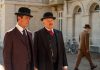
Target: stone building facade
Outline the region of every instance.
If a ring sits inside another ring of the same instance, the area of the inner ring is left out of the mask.
[[[90,50],[96,52],[100,52],[100,28],[99,30],[100,24],[100,0],[67,0],[65,4],[63,5],[67,6],[67,10],[66,7],[64,10],[68,12],[66,14],[63,10],[63,12],[67,15],[62,17],[64,17],[64,22],[65,22],[63,26],[64,30],[63,29],[63,33],[67,33],[64,35],[66,40],[75,38],[77,41],[78,43],[79,41],[79,35],[82,30],[83,30],[83,26],[86,24],[90,24],[92,27],[92,29],[90,37]],[[66,22],[66,27],[65,25]]]
[[[13,14],[18,11],[18,8],[24,6],[30,8],[32,11],[32,15],[34,16],[31,20],[29,27],[28,27],[33,33],[33,35],[35,31],[40,29],[41,27],[42,29],[42,22],[40,20],[42,16],[43,13],[47,11],[49,11],[53,12],[54,16],[58,17],[57,18],[55,21],[56,25],[55,23],[55,28],[61,30],[63,33],[63,35],[65,43],[70,39],[72,40],[74,38],[78,41],[79,33],[80,35],[81,30],[83,30],[84,23],[85,24],[90,24],[92,27],[92,31],[90,37],[90,41],[91,51],[98,52],[100,52],[100,27],[99,29],[100,25],[100,0],[0,0],[0,43],[1,47],[3,44],[2,44],[5,32],[12,28],[16,25],[17,21],[16,23],[16,16]]]

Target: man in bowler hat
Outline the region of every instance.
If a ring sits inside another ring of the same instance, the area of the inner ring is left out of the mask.
[[[17,16],[17,23],[15,27],[16,28],[14,28],[11,30],[7,32],[6,33],[4,39],[4,47],[3,51],[4,65],[5,70],[34,70],[33,61],[33,54],[32,39],[32,34],[27,28],[28,24],[29,26],[30,18],[34,17],[31,15],[31,10],[28,8],[24,7],[20,7],[17,13],[14,14]]]
[[[97,65],[94,65],[92,61],[91,56],[89,50],[89,34],[91,30],[91,26],[89,24],[85,24],[84,29],[81,33],[79,37],[79,40],[80,44],[77,58],[76,64],[74,70],[79,70],[78,67],[80,63],[82,58],[85,57],[89,62],[91,69],[91,70],[95,70],[93,69],[97,67]]]
[[[34,69],[37,70],[68,70],[67,67],[68,66],[65,52],[64,44],[62,35],[61,31],[59,31],[53,28],[54,24],[54,20],[57,19],[53,16],[52,12],[46,12],[45,14],[44,12],[43,18],[41,18],[42,23],[43,21],[44,28],[41,29],[35,32],[34,37],[34,44],[33,42],[34,50]]]

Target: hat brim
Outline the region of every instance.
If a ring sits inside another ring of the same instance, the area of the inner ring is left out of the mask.
[[[15,15],[25,15],[30,17],[34,17],[32,15],[24,13],[15,13]]]
[[[46,18],[41,18],[41,21],[43,21],[43,19],[50,18],[54,19],[55,21],[56,17],[44,17]]]

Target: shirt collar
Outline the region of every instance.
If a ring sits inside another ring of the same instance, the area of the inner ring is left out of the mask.
[[[88,33],[90,32],[86,29],[83,30]]]
[[[17,22],[16,26],[17,28],[21,33],[22,34],[23,34],[23,30],[24,30],[20,25],[19,26]]]
[[[53,30],[51,31],[54,32],[53,29],[51,29],[51,30],[47,28],[45,27],[48,31],[49,31]]]

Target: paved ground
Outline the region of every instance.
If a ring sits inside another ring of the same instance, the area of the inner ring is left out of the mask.
[[[67,57],[69,66],[68,65],[69,70],[73,70],[76,59],[77,54],[76,56],[76,54],[67,53]],[[98,67],[94,70],[100,70],[100,54],[94,53],[92,53],[92,59],[94,63],[98,65]],[[79,70],[90,70],[90,67],[88,61],[84,58],[83,58],[79,67]],[[0,48],[0,64],[3,64],[2,52],[2,48]]]
[[[73,54],[67,53],[67,57],[69,66],[69,70],[73,70],[75,65],[77,55],[75,54]],[[100,70],[100,54],[92,53],[92,59],[95,64],[99,66],[94,70]],[[80,64],[79,69],[80,70],[90,70],[90,67],[88,61],[84,58],[83,58]]]

